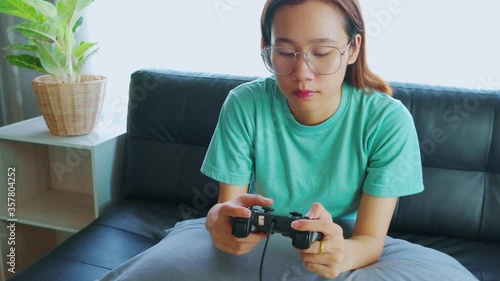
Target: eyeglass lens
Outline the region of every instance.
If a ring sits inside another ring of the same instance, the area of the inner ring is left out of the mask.
[[[317,46],[309,49],[305,54],[306,62],[312,71],[318,74],[333,74],[341,67],[341,52],[337,47]],[[301,53],[296,52],[292,49],[284,47],[268,47],[263,51],[262,55],[266,66],[272,73],[280,75],[287,74],[292,72]]]

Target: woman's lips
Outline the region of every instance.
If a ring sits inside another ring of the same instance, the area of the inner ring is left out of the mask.
[[[297,91],[293,91],[293,93],[296,97],[301,98],[307,98],[312,96],[316,93],[314,91],[308,90],[295,90]]]

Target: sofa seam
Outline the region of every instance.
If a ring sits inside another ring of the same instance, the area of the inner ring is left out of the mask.
[[[110,268],[93,264],[92,264],[85,262],[79,261],[72,259],[67,258],[63,258],[59,256],[52,256],[54,257],[50,257],[50,258],[62,260],[68,261],[76,263],[83,264],[90,266],[92,266],[98,268],[109,270],[113,270],[115,268]]]
[[[122,231],[128,233],[143,237],[152,239],[157,240],[156,238],[147,236],[134,232],[133,232],[129,230],[124,229],[113,226],[107,225],[100,223],[94,223],[90,225],[106,227],[113,229]],[[159,242],[162,239],[158,239]]]

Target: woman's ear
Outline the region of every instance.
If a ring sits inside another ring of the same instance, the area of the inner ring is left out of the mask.
[[[358,56],[360,51],[362,41],[362,37],[360,34],[356,34],[354,38],[353,38],[351,42],[349,54],[348,65],[350,65],[356,62]]]

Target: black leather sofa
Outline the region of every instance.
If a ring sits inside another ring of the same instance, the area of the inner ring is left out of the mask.
[[[124,186],[124,198],[109,211],[45,256],[11,279],[15,281],[27,280],[62,281],[96,280],[130,258],[156,244],[165,235],[165,231],[180,220],[204,216],[217,197],[217,184],[199,173],[199,169],[216,124],[220,108],[231,88],[255,78],[215,74],[142,70],[131,76]],[[400,83],[392,83],[396,97],[407,106],[414,118],[420,142],[425,185],[426,189],[422,194],[400,198],[390,229],[390,235],[439,250],[456,258],[481,281],[500,280],[500,91],[473,90]]]

